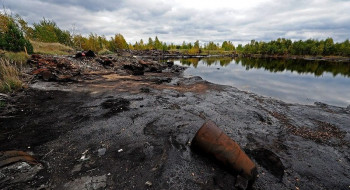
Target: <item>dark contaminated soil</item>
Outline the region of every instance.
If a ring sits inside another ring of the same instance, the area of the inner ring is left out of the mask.
[[[18,162],[0,168],[0,189],[235,189],[236,177],[213,160],[190,149],[191,140],[197,131],[205,121],[212,120],[242,147],[258,166],[258,176],[254,189],[349,189],[350,183],[350,134],[350,109],[331,106],[320,103],[313,105],[287,104],[281,101],[241,91],[233,87],[211,84],[198,77],[186,78],[181,75],[182,68],[175,65],[148,61],[146,66],[134,57],[116,57],[86,58],[59,57],[56,62],[45,69],[51,73],[47,80],[39,74],[29,74],[28,88],[2,100],[0,127],[0,151],[21,150],[33,156],[40,163]],[[73,75],[66,67],[58,68],[55,64],[67,61],[74,70]],[[108,61],[108,67],[102,64],[101,60]],[[137,72],[133,75],[132,69],[137,67]],[[35,65],[32,70],[43,68]]]

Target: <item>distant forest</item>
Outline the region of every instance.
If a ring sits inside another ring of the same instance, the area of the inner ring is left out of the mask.
[[[120,49],[141,50],[177,50],[189,54],[197,54],[208,51],[237,53],[238,54],[255,54],[278,55],[301,55],[328,56],[332,55],[337,56],[350,56],[350,43],[348,39],[340,43],[335,43],[331,37],[324,40],[319,40],[313,39],[294,41],[289,39],[281,38],[267,42],[251,40],[251,42],[243,46],[240,43],[236,48],[232,41],[225,41],[220,44],[212,41],[201,45],[197,39],[194,43],[184,41],[182,44],[166,43],[159,40],[157,36],[153,39],[150,36],[146,42],[141,39],[133,44],[127,42],[122,34],[117,34],[113,37],[109,39],[103,36],[92,33],[87,36],[83,36],[72,31],[63,30],[53,21],[45,19],[33,24],[33,27],[28,26],[28,23],[18,15],[12,16],[5,13],[0,13],[0,49],[4,50],[17,52],[26,50],[29,54],[33,52],[33,48],[30,41],[36,41],[50,43],[60,43],[74,48],[78,50],[92,50],[96,52],[115,52]]]

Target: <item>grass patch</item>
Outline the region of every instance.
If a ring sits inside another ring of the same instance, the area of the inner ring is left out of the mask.
[[[26,63],[29,58],[29,54],[28,56],[25,52],[14,52],[0,51],[1,58],[8,60],[11,62],[15,62],[19,64],[23,64]]]
[[[50,55],[68,55],[73,53],[74,51],[72,48],[59,43],[47,43],[35,41],[30,41],[33,46],[34,52],[34,53]]]
[[[2,59],[0,59],[0,92],[4,93],[11,92],[18,89],[22,88],[22,83],[20,79],[20,72],[15,63],[8,60]]]
[[[107,49],[103,49],[99,51],[98,54],[99,55],[105,55],[112,54],[114,53]]]

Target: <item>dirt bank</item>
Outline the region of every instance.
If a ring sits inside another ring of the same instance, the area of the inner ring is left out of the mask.
[[[131,57],[112,56],[108,57],[76,58],[72,57],[48,57],[32,58],[32,67],[28,73],[28,89],[3,99],[0,124],[0,151],[21,150],[32,155],[39,163],[17,162],[0,168],[0,189],[233,189],[237,178],[208,157],[192,152],[189,146],[194,135],[204,122],[209,119],[213,121],[243,148],[257,164],[259,175],[254,189],[348,189],[350,184],[350,154],[349,150],[350,134],[350,109],[331,106],[319,103],[312,106],[286,103],[273,99],[241,91],[233,87],[211,84],[198,77],[184,78],[181,74],[182,68],[171,64],[163,64],[146,59]]]

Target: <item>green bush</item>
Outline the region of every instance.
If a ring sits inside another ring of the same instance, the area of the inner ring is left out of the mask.
[[[19,28],[17,24],[12,21],[9,21],[7,25],[7,30],[2,33],[0,33],[0,49],[3,49],[9,51],[17,52],[24,51],[26,47],[28,53],[33,53],[33,48],[29,40],[25,39],[22,32]]]
[[[33,26],[34,24],[33,36],[31,36],[34,40],[47,43],[59,43],[67,45],[72,45],[71,37],[69,32],[67,31],[62,30],[58,27],[54,21],[47,20],[44,18],[43,20],[38,23],[34,23]]]

